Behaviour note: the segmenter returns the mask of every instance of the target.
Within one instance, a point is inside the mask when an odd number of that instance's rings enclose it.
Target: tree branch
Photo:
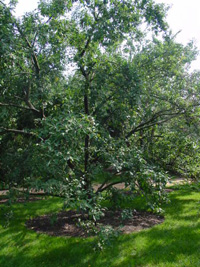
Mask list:
[[[25,101],[27,105],[28,105],[30,109],[35,109],[33,105],[31,104],[30,99],[31,84],[29,80],[29,82],[28,86],[25,90],[24,88],[25,97]]]
[[[96,194],[105,190],[112,186],[123,182],[121,181],[117,181],[119,182],[113,182],[109,184],[108,184],[104,187],[102,187],[106,184],[103,184],[103,186],[100,186],[96,192]]]
[[[145,122],[143,122],[136,127],[132,130],[126,135],[126,138],[128,138],[133,134],[136,132],[140,131],[141,130],[152,126],[157,124],[161,124],[161,122],[160,120],[160,122],[154,121],[157,119],[162,116],[169,116],[171,117],[166,120],[163,120],[162,122],[163,122],[167,121],[173,117],[180,116],[178,115],[184,114],[179,111],[179,112],[168,114],[170,113],[164,113],[170,111],[173,109],[168,109],[170,110],[166,110],[160,111],[154,114],[152,118]]]
[[[151,124],[145,126],[141,128],[140,128],[136,131],[135,132],[148,128],[152,127],[153,126],[162,124],[172,119],[172,118],[185,114],[183,113],[178,113],[180,114],[173,115],[170,117],[169,117],[166,119],[159,121],[157,121]]]
[[[19,24],[15,22],[15,24],[19,32],[22,37],[23,38],[24,38],[29,49],[31,49],[32,55],[32,59],[34,64],[37,77],[39,78],[40,70],[39,64],[37,58],[37,57],[33,49],[33,47],[27,38],[24,34],[19,25],[17,25]]]
[[[83,50],[81,51],[80,56],[81,57],[83,57],[90,43],[91,39],[91,35],[90,35],[87,41],[86,42],[86,43]]]
[[[30,110],[35,112],[40,113],[40,111],[34,108],[28,107],[26,107],[12,103],[1,103],[0,101],[0,106],[11,107],[15,107],[21,109]]]
[[[0,130],[4,130],[2,131],[0,131],[0,135],[6,134],[7,133],[11,133],[24,135],[32,137],[36,137],[42,141],[44,140],[40,137],[39,137],[34,133],[30,132],[26,132],[23,130],[12,129],[1,127],[0,126]]]

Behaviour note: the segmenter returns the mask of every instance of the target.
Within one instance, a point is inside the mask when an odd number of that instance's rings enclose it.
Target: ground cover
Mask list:
[[[108,248],[101,252],[93,250],[96,240],[94,237],[87,238],[71,237],[72,238],[50,236],[45,234],[40,234],[28,229],[25,224],[27,220],[46,214],[54,213],[62,208],[62,201],[58,198],[49,198],[27,203],[18,203],[12,206],[13,216],[7,228],[0,226],[0,266],[6,267],[17,266],[75,266],[79,267],[86,266],[167,266],[200,266],[200,193],[196,187],[179,186],[178,190],[176,190],[170,193],[171,203],[165,207],[165,221],[161,224],[155,226],[151,228],[130,234],[122,235],[116,240],[112,247]],[[7,208],[3,203],[0,207],[1,224],[5,220],[5,216],[2,216]],[[141,203],[137,202],[129,203],[129,207],[142,208]]]

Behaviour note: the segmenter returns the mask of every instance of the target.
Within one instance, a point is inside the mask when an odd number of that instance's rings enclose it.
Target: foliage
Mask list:
[[[88,213],[93,220],[102,215],[100,199],[105,196],[103,192],[109,190],[113,185],[123,182],[134,192],[146,198],[151,209],[158,211],[166,197],[164,190],[167,180],[166,171],[175,171],[182,174],[186,173],[195,178],[199,176],[199,134],[199,95],[200,85],[198,72],[188,73],[189,65],[196,55],[196,50],[191,42],[185,46],[175,42],[175,38],[169,30],[165,18],[167,8],[162,4],[156,4],[152,1],[121,1],[117,0],[107,1],[69,1],[59,0],[45,1],[41,0],[36,11],[27,14],[17,19],[13,14],[14,6],[0,3],[0,20],[2,41],[0,45],[1,80],[0,85],[1,94],[0,99],[2,125],[0,129],[1,159],[0,172],[2,182],[10,187],[33,187],[44,190],[48,193],[65,197],[68,208],[76,208]],[[93,189],[93,183],[100,177],[104,179],[95,193]],[[144,34],[152,32],[153,38],[150,42]],[[147,31],[142,32],[141,27],[145,23]],[[159,32],[161,40],[155,37]]]
[[[104,248],[109,246],[113,245],[114,242],[118,237],[120,233],[120,231],[112,228],[111,226],[102,226],[98,232],[97,235],[97,243],[96,248],[100,250],[106,249]]]
[[[124,209],[121,214],[121,219],[124,221],[128,219],[131,219],[133,216],[133,211],[129,209]]]

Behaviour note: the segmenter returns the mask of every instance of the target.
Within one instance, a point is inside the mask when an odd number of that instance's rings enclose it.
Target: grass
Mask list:
[[[193,267],[200,267],[200,192],[195,188],[186,187],[182,186],[181,189],[175,191],[170,194],[171,203],[165,209],[165,222],[150,229],[128,235],[121,235],[111,248],[107,248],[102,252],[94,252],[92,248],[96,242],[94,238],[75,238],[51,237],[44,234],[38,234],[30,230],[26,230],[25,223],[27,219],[47,213],[55,212],[62,207],[62,201],[57,198],[51,198],[35,202],[24,204],[16,204],[13,206],[14,216],[8,229],[0,226],[0,267],[28,267],[26,266],[34,267],[47,267],[51,266],[80,267],[84,266],[91,267],[106,267],[121,266],[125,267],[140,266],[146,266],[150,267],[161,266],[166,267],[170,266]],[[3,219],[2,215],[7,207],[1,204],[0,209],[1,214],[0,218]]]

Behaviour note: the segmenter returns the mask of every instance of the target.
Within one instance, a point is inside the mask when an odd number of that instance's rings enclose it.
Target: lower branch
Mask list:
[[[42,138],[37,136],[36,134],[31,132],[27,132],[23,130],[12,129],[1,127],[0,126],[0,130],[3,130],[1,131],[0,131],[0,135],[6,134],[7,133],[11,133],[24,135],[32,137],[35,137],[41,140],[42,142],[43,140]]]
[[[107,183],[105,187],[102,187],[106,184],[105,183],[98,188],[96,192],[96,194],[100,192],[102,192],[107,189],[113,186],[114,185],[122,183],[122,181],[117,181],[119,182],[115,182],[108,184]]]
[[[28,105],[30,106],[28,107],[21,106],[13,103],[1,103],[0,101],[0,106],[11,107],[15,107],[21,109],[29,110],[33,111],[37,113],[40,113],[40,111],[36,109],[32,106]]]

